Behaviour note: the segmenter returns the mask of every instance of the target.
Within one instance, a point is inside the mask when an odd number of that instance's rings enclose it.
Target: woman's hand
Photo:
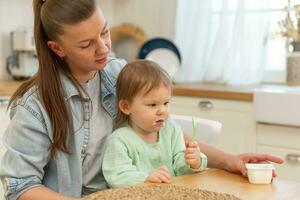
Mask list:
[[[168,169],[165,165],[162,165],[162,166],[153,171],[148,177],[145,181],[145,182],[158,183],[171,183],[171,180]]]
[[[267,154],[255,153],[249,153],[237,155],[230,154],[223,151],[222,150],[215,147],[199,141],[198,142],[202,152],[207,156],[208,160],[208,167],[217,168],[229,171],[229,172],[238,173],[242,174],[243,176],[247,176],[247,171],[245,165],[247,163],[267,163],[271,162],[279,164],[281,164],[284,162],[281,158]],[[188,145],[188,143],[192,140],[186,135],[184,135],[185,142],[186,148]],[[273,178],[277,175],[275,171],[273,171]]]
[[[235,155],[231,155],[227,158],[229,158],[229,162],[227,164],[226,170],[236,173],[240,173],[244,176],[247,176],[247,171],[245,165],[247,163],[268,163],[272,162],[276,163],[281,164],[284,162],[281,158],[267,154],[253,153],[247,153],[245,154]],[[274,169],[273,171],[273,177],[276,177],[277,175]]]
[[[187,145],[185,153],[185,160],[188,165],[192,168],[194,169],[198,169],[200,166],[201,165],[200,160],[200,149],[198,143],[199,142],[194,141],[190,141]]]

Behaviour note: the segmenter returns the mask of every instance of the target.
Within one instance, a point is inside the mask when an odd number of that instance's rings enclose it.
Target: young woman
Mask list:
[[[168,120],[169,114],[169,102],[171,99],[172,82],[166,72],[157,64],[151,61],[139,60],[128,64],[121,70],[117,80],[116,91],[118,99],[118,114],[116,120],[118,128],[108,137],[105,150],[103,164],[103,173],[106,180],[110,187],[123,187],[145,182],[171,183],[170,177],[204,170],[207,165],[207,158],[200,150],[196,141],[189,142],[186,149],[181,128]]]
[[[115,84],[118,73],[125,64],[125,62],[107,57],[111,47],[109,28],[102,13],[94,0],[33,0],[33,7],[35,16],[34,29],[36,50],[39,61],[39,70],[35,76],[20,87],[12,97],[10,106],[11,110],[10,115],[11,121],[3,139],[7,150],[1,162],[0,177],[5,189],[5,195],[8,200],[66,200],[82,196],[107,187],[101,168],[103,156],[103,144],[106,138],[112,131],[112,122],[116,115],[116,107]],[[245,172],[244,162],[252,161],[257,162],[264,161],[283,162],[278,158],[262,154],[230,155],[205,144],[201,144],[200,148],[208,157],[208,165],[228,170],[234,172]]]

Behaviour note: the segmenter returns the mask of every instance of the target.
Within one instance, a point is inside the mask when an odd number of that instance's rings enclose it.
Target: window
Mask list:
[[[267,50],[266,53],[266,59],[264,73],[262,82],[283,83],[286,81],[286,57],[288,53],[287,48],[287,39],[280,34],[280,28],[278,23],[286,18],[286,12],[284,9],[288,4],[289,0],[261,0],[266,2],[265,8],[258,9],[256,5],[256,1],[250,0],[245,0],[245,6],[249,15],[253,15],[264,14],[269,15],[270,19],[270,23],[269,28],[268,35],[265,36],[265,42]],[[214,1],[214,12],[217,16],[221,9],[221,4],[223,0]],[[300,0],[290,0],[291,17],[295,19],[295,13],[292,9],[296,4],[300,4]],[[228,0],[229,6],[232,10],[236,9],[236,6],[239,0]],[[228,14],[230,15],[230,11]]]
[[[183,67],[176,80],[184,82],[199,81],[238,85],[244,85],[265,82],[281,83],[285,82],[286,72],[287,40],[280,33],[279,21],[284,20],[286,16],[285,6],[290,2],[289,8],[293,8],[295,4],[300,4],[300,0],[213,0],[209,1],[203,0],[178,0],[175,40],[181,50],[183,59]],[[296,16],[292,10],[291,16]]]
[[[288,46],[287,39],[280,34],[280,30],[278,22],[286,18],[286,12],[282,9],[288,5],[288,0],[276,0],[269,4],[270,6],[269,10],[265,11],[270,13],[270,22],[269,33],[266,37],[267,52],[265,69],[264,74],[263,82],[282,83],[286,83],[286,59],[288,52]],[[295,4],[299,4],[300,2],[299,0],[292,0],[290,3],[290,9],[292,9]],[[291,11],[291,17],[295,17],[294,11]]]

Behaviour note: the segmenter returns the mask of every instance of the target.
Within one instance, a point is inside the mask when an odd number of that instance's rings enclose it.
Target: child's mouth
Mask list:
[[[164,121],[165,120],[161,119],[159,120],[158,120],[154,122],[154,126],[156,126],[160,127],[164,125]]]

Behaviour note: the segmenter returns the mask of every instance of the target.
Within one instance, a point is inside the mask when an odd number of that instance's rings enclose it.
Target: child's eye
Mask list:
[[[148,104],[149,107],[155,107],[157,105],[155,104]]]
[[[164,103],[164,105],[168,105],[169,103],[169,101],[168,101]]]

